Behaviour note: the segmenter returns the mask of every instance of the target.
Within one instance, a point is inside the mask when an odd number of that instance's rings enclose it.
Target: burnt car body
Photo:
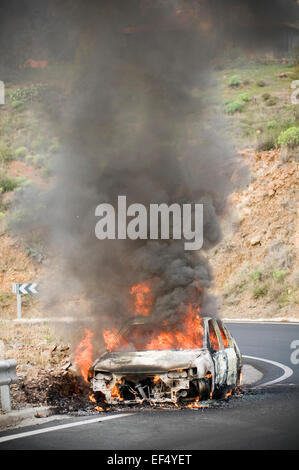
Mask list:
[[[95,396],[109,404],[115,404],[121,402],[129,404],[147,400],[152,404],[183,401],[205,400],[213,397],[218,398],[239,385],[242,365],[242,357],[236,342],[220,320],[207,317],[202,317],[203,333],[198,342],[198,349],[136,350],[122,350],[111,352],[107,351],[94,362],[89,372],[89,376]],[[134,318],[120,334],[130,336],[137,324],[147,326],[144,318]]]

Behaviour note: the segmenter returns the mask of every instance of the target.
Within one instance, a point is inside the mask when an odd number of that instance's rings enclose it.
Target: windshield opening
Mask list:
[[[203,348],[203,334],[204,328],[202,319],[198,317],[198,320],[191,331],[186,328],[186,325],[171,327],[158,328],[154,325],[146,324],[133,325],[129,327],[121,334],[118,335],[112,350],[115,351],[134,351],[157,350],[176,350],[199,349]]]

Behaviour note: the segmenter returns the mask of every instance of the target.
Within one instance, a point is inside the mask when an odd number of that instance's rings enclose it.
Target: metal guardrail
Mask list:
[[[13,359],[9,360],[0,360],[0,380],[1,402],[1,406],[3,410],[7,411],[11,411],[10,390],[10,385],[17,382],[18,380],[16,372],[17,361]]]

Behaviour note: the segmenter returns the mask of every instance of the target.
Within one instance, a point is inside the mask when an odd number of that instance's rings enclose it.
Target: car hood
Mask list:
[[[130,374],[151,373],[153,374],[166,372],[170,370],[181,369],[186,369],[194,366],[194,361],[202,355],[204,355],[208,351],[204,349],[198,349],[194,350],[183,350],[179,351],[175,350],[151,351],[143,351],[129,352],[125,351],[119,352],[106,353],[97,360],[94,364],[94,370],[116,373],[126,373]]]

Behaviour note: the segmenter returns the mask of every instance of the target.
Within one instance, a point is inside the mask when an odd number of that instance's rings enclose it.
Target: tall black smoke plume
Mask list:
[[[61,275],[57,276],[48,304],[62,314],[59,285],[73,294],[83,294],[89,302],[89,314],[97,318],[100,328],[119,324],[130,315],[130,287],[145,280],[151,282],[155,298],[152,311],[159,321],[167,319],[169,323],[177,322],[189,302],[198,301],[204,314],[216,314],[215,307],[205,292],[212,282],[212,272],[203,254],[185,251],[182,241],[113,240],[99,241],[95,236],[95,207],[104,201],[116,205],[118,195],[127,195],[128,204],[138,202],[147,206],[152,203],[204,203],[204,251],[213,246],[222,238],[218,218],[224,209],[227,196],[232,190],[238,168],[233,152],[222,136],[222,122],[214,117],[212,121],[203,100],[212,62],[222,54],[226,43],[266,49],[283,23],[292,21],[296,5],[294,1],[188,0],[143,1],[139,0],[105,0],[107,1],[72,2],[69,9],[76,46],[72,53],[79,70],[68,102],[53,124],[57,126],[64,144],[62,158],[55,164],[55,187],[47,196],[47,210],[38,219],[48,227],[48,242],[62,260]],[[49,40],[48,49],[50,56],[54,51]],[[54,2],[56,9],[61,7],[60,2]]]

